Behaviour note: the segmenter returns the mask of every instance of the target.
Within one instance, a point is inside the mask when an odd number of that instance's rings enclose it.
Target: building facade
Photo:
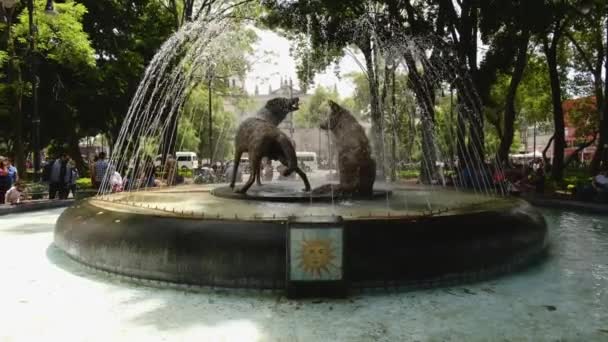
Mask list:
[[[582,139],[577,134],[577,129],[570,119],[570,115],[571,111],[582,103],[591,101],[591,107],[588,108],[590,116],[596,114],[594,98],[585,97],[587,98],[581,98],[565,100],[562,104],[565,122],[565,135],[566,147],[564,151],[565,158],[567,158],[578,149]],[[521,137],[521,141],[524,148],[525,152],[531,152],[535,151],[542,152],[549,143],[554,131],[554,126],[551,120],[546,122],[539,122],[524,129]],[[579,160],[585,162],[589,162],[595,153],[596,149],[595,143],[583,149],[579,153]],[[546,155],[549,159],[553,159],[553,146],[552,142],[547,151]],[[587,137],[586,140],[590,140],[594,137]]]

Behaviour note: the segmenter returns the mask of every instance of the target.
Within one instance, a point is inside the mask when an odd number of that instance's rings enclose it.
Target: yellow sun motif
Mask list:
[[[331,242],[330,240],[313,239],[315,240],[301,240],[301,252],[299,256],[299,267],[305,272],[315,277],[319,278],[322,272],[330,272],[329,266],[336,267],[333,263],[335,257]]]

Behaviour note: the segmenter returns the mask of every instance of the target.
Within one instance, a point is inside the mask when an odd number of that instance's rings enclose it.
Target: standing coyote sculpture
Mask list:
[[[251,169],[251,174],[245,185],[234,191],[245,194],[257,179],[259,183],[262,158],[266,157],[272,160],[277,160],[288,167],[283,170],[282,175],[287,176],[295,172],[301,177],[305,185],[305,191],[310,191],[310,184],[305,173],[299,168],[295,150],[292,141],[277,127],[287,114],[298,109],[299,99],[275,98],[268,101],[255,117],[247,119],[240,124],[235,139],[235,152],[233,173],[230,185],[231,189],[235,187],[236,173],[243,153],[248,152]]]

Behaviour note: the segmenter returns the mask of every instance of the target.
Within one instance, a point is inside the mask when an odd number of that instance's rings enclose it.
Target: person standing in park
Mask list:
[[[6,161],[9,177],[11,184],[10,183],[11,186],[19,181],[18,171],[16,167],[13,164],[11,158],[7,158]]]
[[[69,164],[70,168],[70,178],[68,186],[68,197],[70,192],[72,193],[73,198],[76,198],[77,182],[79,178],[79,173],[74,161],[70,160]]]
[[[5,195],[8,190],[9,190],[10,186],[10,182],[9,173],[8,169],[7,164],[4,158],[0,157],[0,205],[5,203]]]
[[[94,163],[92,173],[93,185],[95,189],[99,189],[103,181],[109,166],[108,162],[106,158],[106,152],[99,152],[98,160]]]
[[[58,195],[59,199],[66,199],[68,194],[68,185],[70,181],[71,175],[71,168],[69,165],[69,158],[66,153],[62,153],[60,157],[54,161],[51,167],[50,173],[49,192],[49,199],[54,199]]]

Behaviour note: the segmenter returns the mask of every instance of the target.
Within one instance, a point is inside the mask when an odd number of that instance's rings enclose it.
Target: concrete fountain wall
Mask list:
[[[288,232],[292,218],[261,219],[241,219],[193,216],[147,210],[130,210],[130,205],[118,203],[102,206],[97,198],[80,201],[65,211],[56,223],[54,243],[75,260],[100,269],[140,278],[187,284],[210,286],[276,289],[285,288],[288,265]],[[343,232],[342,248],[344,257],[341,268],[347,288],[369,287],[438,285],[480,279],[509,271],[537,259],[545,251],[547,230],[544,218],[525,201],[513,199],[495,199],[474,209],[410,216],[351,218],[341,219]],[[301,222],[314,224],[315,219],[299,218]]]

